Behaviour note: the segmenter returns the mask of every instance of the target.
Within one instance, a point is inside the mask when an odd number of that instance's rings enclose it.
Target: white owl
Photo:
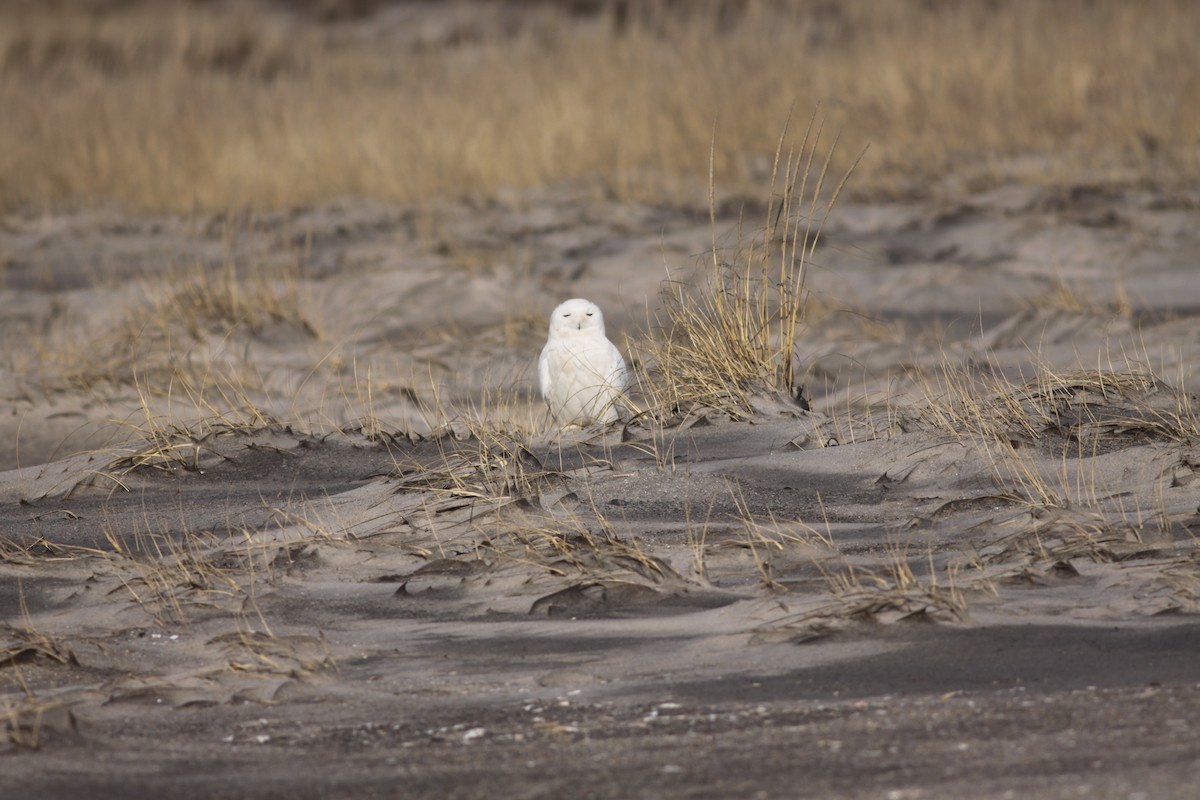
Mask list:
[[[550,319],[548,340],[541,353],[539,361],[539,375],[541,392],[557,424],[562,427],[573,425],[582,427],[594,423],[611,423],[618,419],[617,403],[628,386],[626,366],[617,347],[606,338],[602,312],[598,306],[587,300],[578,298],[565,301],[554,310]]]

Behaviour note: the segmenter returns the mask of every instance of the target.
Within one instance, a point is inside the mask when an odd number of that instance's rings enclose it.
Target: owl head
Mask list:
[[[604,336],[605,331],[602,312],[597,305],[585,299],[575,298],[563,302],[552,312],[549,329],[550,337],[595,336]]]

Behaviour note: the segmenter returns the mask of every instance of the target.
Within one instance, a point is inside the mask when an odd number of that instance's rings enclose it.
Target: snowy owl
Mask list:
[[[541,392],[556,422],[563,427],[573,425],[582,427],[594,423],[610,423],[619,419],[616,404],[628,385],[626,366],[617,347],[606,338],[602,313],[599,307],[587,299],[566,300],[554,310],[550,319],[548,339],[539,358],[539,375]]]

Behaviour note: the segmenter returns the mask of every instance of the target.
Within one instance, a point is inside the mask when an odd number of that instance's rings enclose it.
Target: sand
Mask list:
[[[1200,779],[1199,493],[1194,378],[1199,362],[1196,199],[1139,189],[1043,188],[1014,184],[952,202],[838,203],[808,271],[812,312],[799,341],[810,411],[774,395],[740,418],[710,410],[602,431],[553,432],[532,390],[546,314],[563,298],[585,296],[603,307],[610,336],[625,348],[649,330],[664,278],[695,281],[712,239],[706,211],[607,202],[569,189],[531,190],[487,206],[447,202],[432,212],[354,201],[254,218],[228,243],[229,220],[76,212],[7,220],[0,232],[3,359],[0,506],[0,678],[0,760],[13,797],[163,797],[1186,797]],[[210,265],[218,275],[235,262],[241,282],[258,273],[298,311],[233,327],[164,303],[193,270],[162,279],[168,265]],[[991,413],[1026,380],[1052,375],[1016,399],[1053,415],[1054,425],[1007,429],[1004,447],[934,420],[946,367],[1006,379],[1009,392],[965,394]],[[742,210],[730,203],[716,224],[727,242]],[[535,432],[504,434],[501,420],[523,420]],[[122,338],[132,319],[152,334]],[[1059,502],[1032,502],[1039,487]]]

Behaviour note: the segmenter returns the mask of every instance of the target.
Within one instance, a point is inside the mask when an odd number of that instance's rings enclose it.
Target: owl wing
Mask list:
[[[540,355],[538,367],[539,379],[539,386],[543,399],[548,403],[551,390],[551,351],[553,347],[553,342],[547,342]]]
[[[628,387],[628,375],[626,365],[618,348],[610,341],[606,339],[608,346],[608,357],[610,364],[606,378],[607,384],[618,393],[623,393]]]

